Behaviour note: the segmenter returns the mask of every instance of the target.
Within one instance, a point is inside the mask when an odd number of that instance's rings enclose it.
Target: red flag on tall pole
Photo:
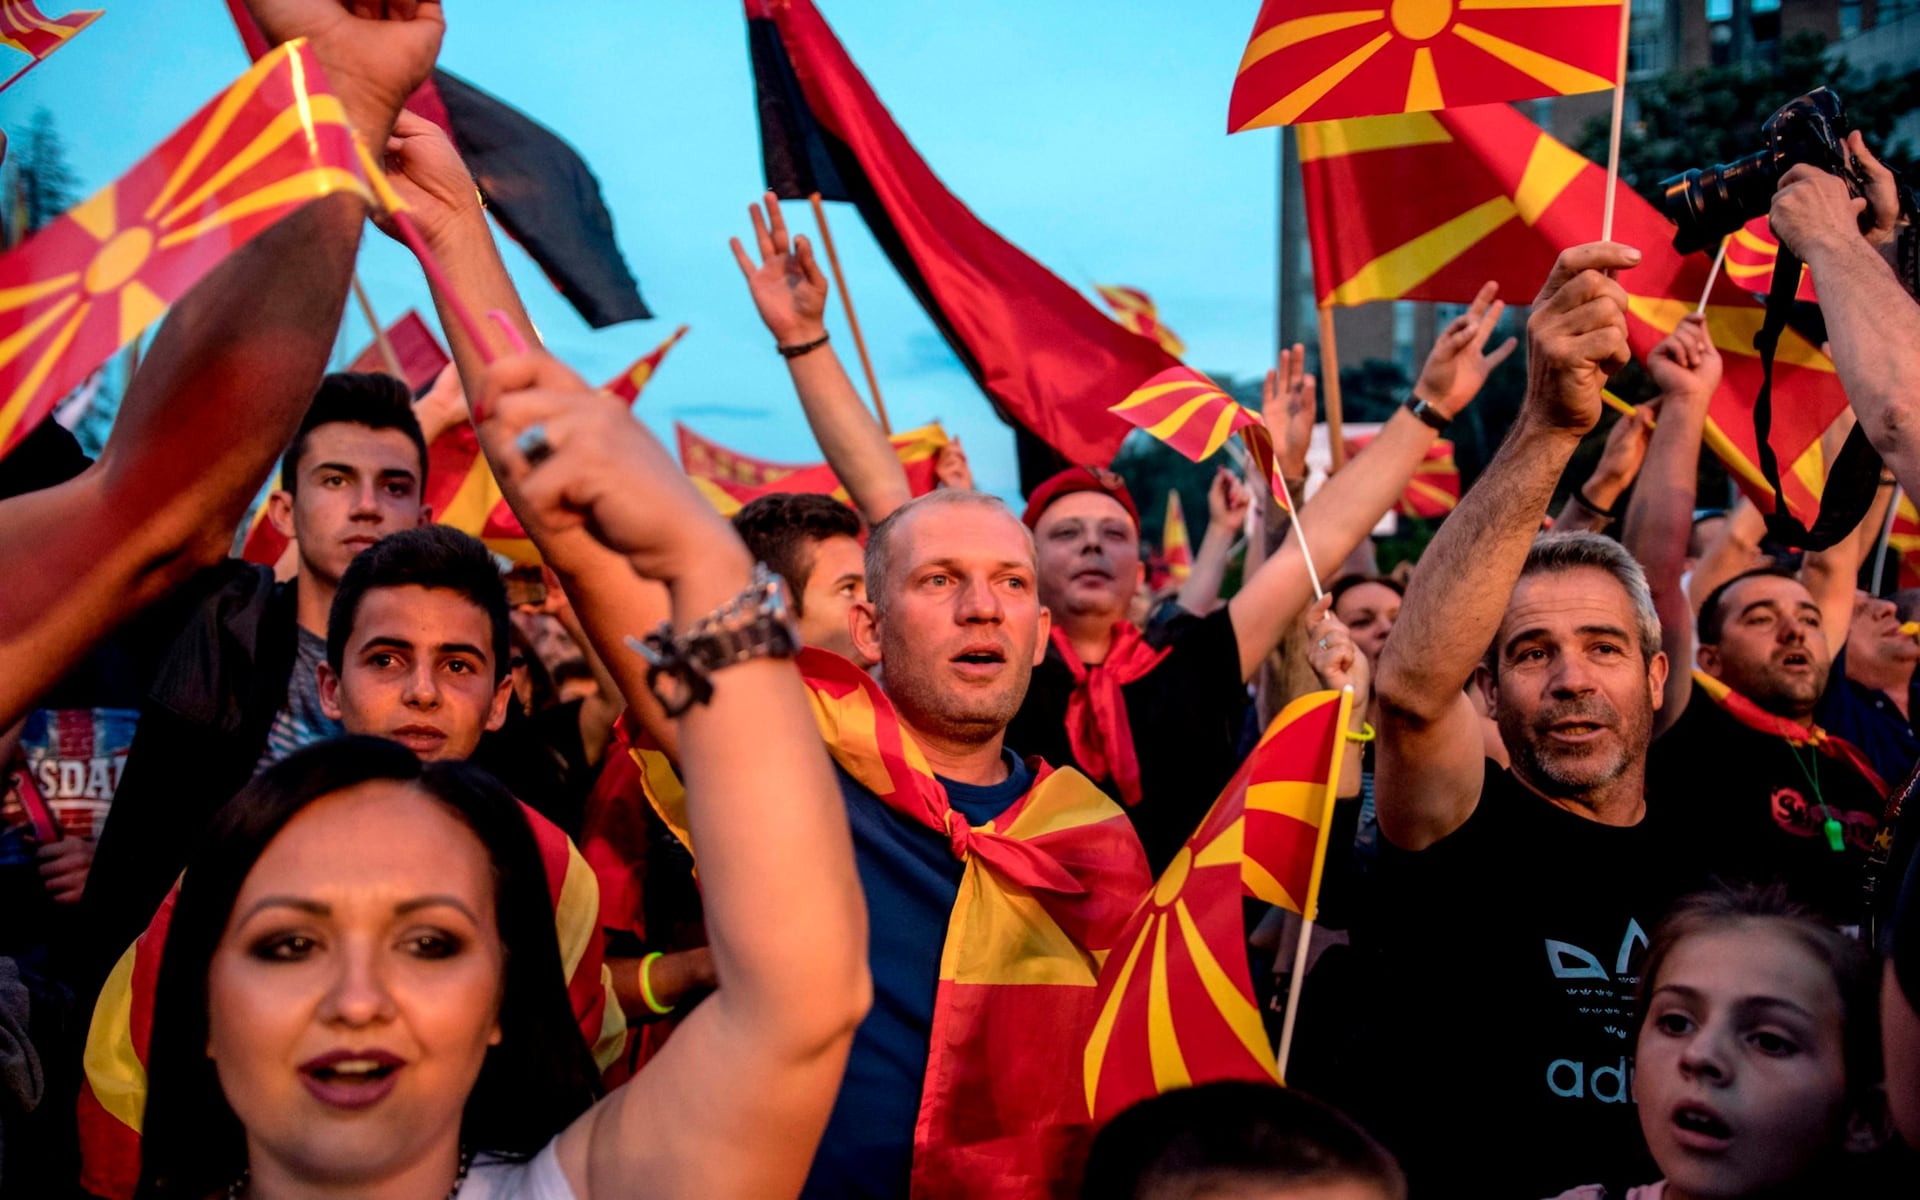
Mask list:
[[[1071,287],[985,225],[941,183],[900,130],[810,0],[746,0],[768,187],[782,198],[820,197],[853,202],[888,258],[1004,420],[1029,431],[1074,464],[1107,464],[1130,428],[1108,412],[1143,380],[1179,365],[1161,346],[1117,326]]]
[[[1562,248],[1592,240],[1604,205],[1605,171],[1543,131],[1510,105],[1492,105],[1307,125],[1298,132],[1317,297],[1321,305],[1354,305],[1384,298],[1468,303],[1485,280],[1496,280],[1509,301],[1524,303],[1534,295]],[[1831,362],[1817,347],[1789,329],[1782,338],[1775,367],[1772,437],[1790,510],[1806,518],[1816,511],[1827,468],[1820,437],[1848,405]],[[1761,302],[1725,275],[1715,281],[1705,310],[1709,331],[1725,360],[1724,379],[1711,404],[1706,437],[1748,495],[1769,511],[1775,500],[1761,473],[1751,411],[1762,373],[1753,340],[1765,315]],[[1619,185],[1615,237],[1643,252],[1641,264],[1618,275],[1629,296],[1629,341],[1641,358],[1697,307],[1712,265],[1709,256],[1678,254],[1671,249],[1672,227],[1647,201]]]
[[[104,10],[77,10],[59,18],[49,18],[43,15],[31,0],[0,0],[0,45],[28,54],[31,60],[0,82],[0,92],[5,90],[104,14]]]
[[[268,55],[123,176],[0,257],[0,454],[4,454],[99,364],[146,329],[225,257],[282,218],[317,198],[344,191],[374,202],[345,115],[305,42],[292,42]]]

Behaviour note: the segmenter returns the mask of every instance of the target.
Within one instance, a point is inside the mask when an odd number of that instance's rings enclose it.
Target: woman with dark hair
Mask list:
[[[774,1198],[798,1194],[836,1095],[853,1035],[869,1004],[865,914],[844,808],[791,657],[799,643],[778,586],[637,422],[547,358],[505,359],[489,374],[485,410],[519,430],[501,464],[535,521],[602,542],[621,568],[664,583],[672,620],[645,640],[659,697],[679,710],[679,749],[717,987],[635,1079],[596,1102],[594,1069],[573,1023],[542,867],[525,819],[506,791],[470,765],[421,763],[401,747],[359,738],[314,747],[267,771],[221,812],[182,881],[157,985],[140,1192],[142,1200],[348,1196],[378,1200],[604,1200],[621,1197]]]

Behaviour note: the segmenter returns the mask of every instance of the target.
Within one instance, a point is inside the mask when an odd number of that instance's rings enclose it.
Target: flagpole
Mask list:
[[[1696,309],[1697,314],[1704,315],[1710,295],[1724,263],[1731,235],[1722,240],[1713,262],[1708,279],[1702,291],[1699,303]]]
[[[1343,435],[1343,416],[1333,306],[1323,304],[1318,309],[1321,378],[1320,389],[1324,398],[1332,473],[1340,470],[1347,461]]]
[[[1332,756],[1318,824],[1316,851],[1301,912],[1301,926],[1289,983],[1288,995],[1276,1057],[1276,1070],[1281,1083],[1285,1084],[1298,1009],[1309,961],[1311,937],[1316,924],[1318,894],[1322,881],[1333,813],[1337,798],[1353,698],[1353,689],[1351,685],[1343,689],[1336,720],[1336,749]]]
[[[1612,239],[1624,112],[1624,98],[1627,70],[1631,8],[1631,0],[1621,0],[1621,12],[1618,45],[1616,81],[1613,91],[1609,153],[1601,240],[1608,241]]]
[[[817,191],[808,196],[829,261],[835,284],[841,296],[855,344],[883,431],[890,436],[892,432],[889,420],[866,345],[842,271],[825,213],[821,196]]]
[[[351,275],[351,289],[363,316],[370,326],[380,355],[391,375],[404,381],[406,377],[399,360],[383,327],[379,321],[356,271]]]
[[[1896,482],[1881,529],[1872,572],[1869,595],[1879,597],[1892,527],[1897,516],[1903,493],[1901,486]]]
[[[1316,604],[1324,595],[1318,572],[1311,557],[1303,527],[1300,521],[1300,511],[1293,498],[1284,476],[1284,471],[1275,469],[1274,480],[1280,486],[1281,498],[1289,513],[1292,533],[1298,544],[1309,575]]]

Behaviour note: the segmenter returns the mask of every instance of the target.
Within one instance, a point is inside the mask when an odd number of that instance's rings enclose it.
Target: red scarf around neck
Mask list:
[[[1861,750],[1845,740],[1829,733],[1817,725],[1805,726],[1765,710],[1721,681],[1697,669],[1693,672],[1695,683],[1727,714],[1748,728],[1786,740],[1795,746],[1811,746],[1820,754],[1847,763],[1872,785],[1873,789],[1884,797],[1889,789]]]
[[[1105,660],[1091,667],[1083,663],[1062,626],[1055,624],[1050,636],[1076,683],[1067,704],[1066,725],[1070,747],[1080,768],[1093,780],[1112,779],[1119,789],[1122,802],[1130,808],[1141,800],[1140,767],[1121,688],[1147,675],[1163,661],[1172,648],[1154,649],[1130,621],[1116,623]]]

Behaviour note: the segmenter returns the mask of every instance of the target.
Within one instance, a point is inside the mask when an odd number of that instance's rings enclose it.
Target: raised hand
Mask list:
[[[1219,469],[1209,487],[1209,522],[1206,532],[1213,533],[1216,529],[1229,533],[1238,530],[1244,522],[1252,500],[1252,491],[1227,470]]]
[[[383,144],[397,114],[409,96],[424,82],[433,68],[445,29],[442,5],[435,0],[246,0],[248,9],[268,40],[276,45],[301,37],[307,38],[351,124],[371,148]]]
[[[1865,233],[1869,242],[1884,250],[1890,248],[1896,237],[1901,219],[1898,184],[1895,176],[1868,148],[1862,134],[1856,129],[1848,135],[1847,144],[1857,167],[1866,175],[1868,209],[1873,215],[1873,226]]]
[[[1262,417],[1272,437],[1283,476],[1290,481],[1303,480],[1307,472],[1307,455],[1315,420],[1317,379],[1305,371],[1305,347],[1297,342],[1293,347],[1281,351],[1278,368],[1267,371],[1262,388]]]
[[[1661,391],[1663,401],[1706,405],[1720,383],[1723,366],[1722,359],[1710,336],[1704,316],[1690,314],[1683,318],[1675,330],[1653,348],[1647,358],[1647,370]]]
[[[1528,322],[1529,386],[1523,413],[1567,432],[1582,436],[1597,424],[1605,380],[1630,360],[1626,321],[1627,293],[1607,272],[1629,268],[1641,261],[1639,250],[1617,243],[1596,241],[1562,251],[1542,288]]]
[[[818,339],[825,333],[824,314],[829,287],[805,235],[790,239],[777,197],[770,191],[764,196],[765,215],[758,204],[749,208],[760,261],[757,266],[738,238],[730,239],[730,247],[747,281],[756,309],[779,345],[795,345]]]
[[[522,521],[559,537],[582,528],[598,541],[626,556],[643,575],[670,583],[706,559],[723,556],[729,546],[745,555],[729,525],[689,482],[658,442],[618,399],[589,387],[574,373],[543,352],[502,358],[486,370],[479,433]]]
[[[447,431],[468,421],[470,415],[464,390],[455,364],[450,363],[440,371],[426,393],[413,403],[413,412],[421,427],[424,438],[430,444]]]
[[[1655,422],[1654,403],[1638,406],[1632,416],[1622,416],[1609,431],[1601,456],[1584,490],[1589,500],[1609,506],[1637,477],[1645,459]]]
[[[402,110],[394,121],[392,132],[385,142],[383,164],[389,183],[410,207],[412,220],[431,243],[449,224],[462,218],[479,218],[482,212],[477,186],[455,146],[440,126],[410,111]],[[384,232],[397,237],[389,220],[383,214],[375,219]]]
[[[1517,339],[1510,336],[1489,354],[1485,347],[1503,314],[1506,302],[1496,299],[1498,284],[1490,281],[1479,290],[1468,311],[1450,322],[1430,351],[1413,390],[1430,405],[1449,416],[1455,416],[1474,399],[1490,372],[1517,350]]]
[[[1318,600],[1307,613],[1308,663],[1323,687],[1336,690],[1349,686],[1354,687],[1356,708],[1365,709],[1368,697],[1368,663],[1353,641],[1349,629],[1332,611],[1333,598],[1329,595]]]
[[[975,490],[974,480],[966,454],[959,439],[955,438],[937,451],[935,461],[935,474],[941,486],[957,490]]]

